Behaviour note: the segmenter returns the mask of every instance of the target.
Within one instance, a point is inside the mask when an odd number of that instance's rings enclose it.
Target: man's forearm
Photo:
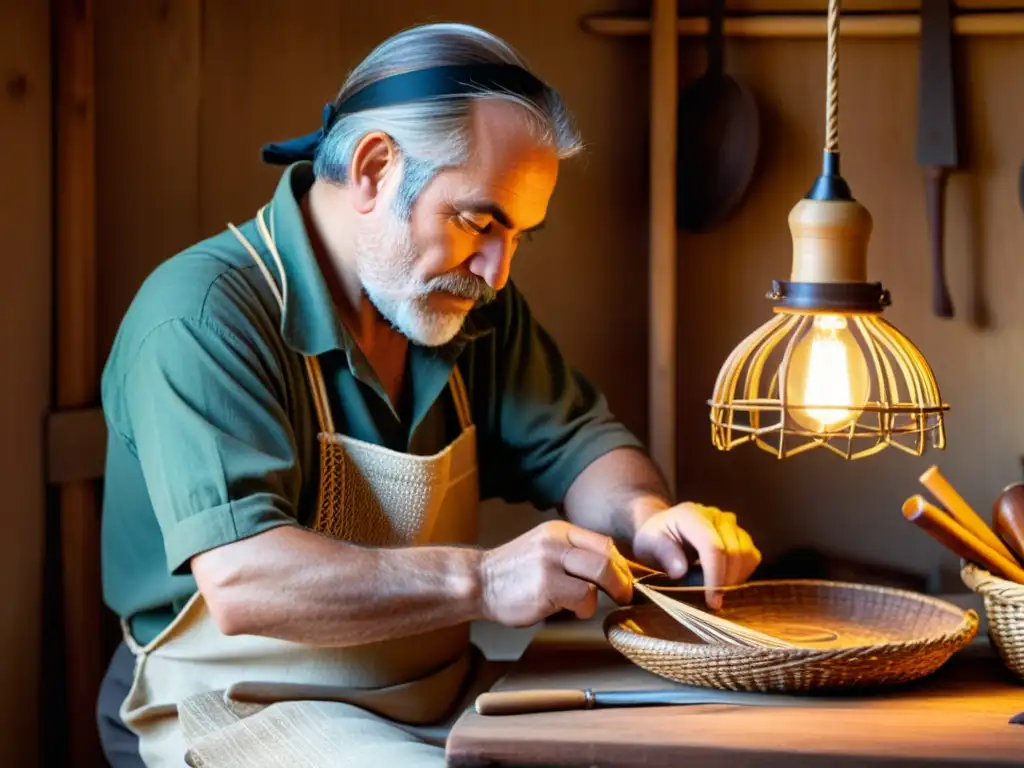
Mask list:
[[[611,536],[621,546],[628,547],[635,532],[648,517],[671,506],[668,490],[656,467],[647,455],[637,449],[621,448],[609,452],[590,464],[576,479],[570,487],[563,504],[564,513],[571,523]]]
[[[480,618],[481,605],[478,550],[457,547],[365,548],[330,539],[297,527],[283,526],[192,558],[193,572],[215,620],[225,634],[252,634],[314,645],[349,646],[415,634]]]

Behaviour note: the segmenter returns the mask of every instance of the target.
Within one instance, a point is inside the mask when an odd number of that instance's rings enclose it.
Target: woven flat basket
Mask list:
[[[641,668],[676,682],[719,689],[793,693],[887,685],[907,682],[931,674],[977,635],[978,614],[941,600],[905,590],[859,584],[816,580],[755,581],[725,592],[720,617],[790,642],[792,648],[762,648],[701,641],[655,604],[622,607],[609,614],[603,625],[609,644]],[[702,592],[685,599],[692,605],[701,605]]]
[[[968,587],[983,598],[988,627],[988,637],[1006,666],[1024,680],[1024,586],[1001,578],[972,563],[962,563],[961,578]]]

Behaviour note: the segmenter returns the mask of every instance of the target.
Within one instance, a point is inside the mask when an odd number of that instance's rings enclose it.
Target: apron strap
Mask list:
[[[454,364],[449,382],[453,399],[461,428],[464,430],[468,429],[472,424],[471,409],[468,391],[461,373],[456,363]]]
[[[262,206],[257,215],[257,224],[261,235],[274,260],[281,279],[281,289],[277,284],[264,261],[248,239],[229,221],[228,226],[256,263],[270,288],[283,314],[285,309],[285,297],[287,293],[287,279],[282,260],[278,251],[272,234],[268,231],[263,215],[266,206]],[[321,432],[334,435],[335,429],[333,419],[319,362],[316,357],[303,356],[315,408]]]
[[[273,258],[281,279],[281,288],[277,283],[266,264],[252,244],[238,229],[235,225],[229,222],[227,226],[245,248],[258,267],[271,290],[283,315],[285,308],[285,298],[287,294],[287,279],[283,264],[273,234],[273,217],[271,217],[271,230],[269,230],[263,216],[267,206],[265,205],[259,209],[256,217],[257,225],[263,240]],[[321,368],[318,359],[313,356],[303,356],[312,393],[314,405],[322,433],[335,434],[335,428]],[[453,369],[449,382],[460,427],[464,430],[472,425],[471,409],[467,388],[457,365]]]

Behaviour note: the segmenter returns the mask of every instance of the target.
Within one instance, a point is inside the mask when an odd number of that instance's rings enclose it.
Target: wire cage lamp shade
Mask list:
[[[907,337],[880,316],[865,314],[847,315],[780,313],[752,333],[733,351],[719,373],[710,405],[714,446],[725,451],[749,441],[783,459],[820,446],[849,459],[865,458],[890,446],[921,456],[930,442],[936,448],[945,448],[944,410],[937,384],[927,361]],[[846,382],[836,383],[841,373],[846,373]],[[840,388],[840,397],[827,397]],[[825,357],[832,366],[822,368]]]
[[[871,214],[854,197],[839,171],[838,126],[838,51],[839,1],[829,0],[827,134],[822,171],[807,194],[789,213],[789,226],[794,246],[790,281],[775,281],[767,297],[774,302],[774,316],[740,343],[727,358],[718,375],[709,404],[713,445],[723,451],[750,442],[782,459],[816,448],[825,448],[847,459],[865,458],[890,446],[918,456],[929,446],[945,448],[944,404],[930,364],[910,339],[881,316],[891,297],[881,284],[867,282],[867,252],[872,226]]]

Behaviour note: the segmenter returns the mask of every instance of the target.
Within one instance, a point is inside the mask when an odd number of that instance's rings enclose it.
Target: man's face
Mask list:
[[[507,283],[512,258],[519,242],[542,225],[557,179],[558,160],[554,150],[537,144],[517,109],[502,101],[477,102],[472,113],[472,156],[463,167],[442,172],[427,185],[414,204],[409,222],[401,221],[389,204],[359,230],[356,242],[357,267],[364,290],[379,312],[406,337],[421,345],[435,346],[447,343],[458,333],[470,309],[491,300]]]

